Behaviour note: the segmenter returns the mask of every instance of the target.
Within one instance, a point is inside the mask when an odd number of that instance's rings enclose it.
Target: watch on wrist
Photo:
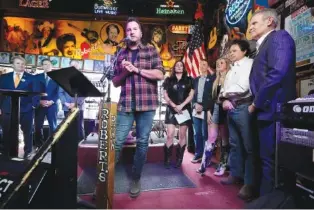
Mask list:
[[[142,69],[138,68],[138,74],[141,75],[141,73]]]

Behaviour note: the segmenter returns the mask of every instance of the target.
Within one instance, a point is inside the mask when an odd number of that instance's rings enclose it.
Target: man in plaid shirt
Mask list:
[[[115,87],[121,86],[121,90],[120,99],[118,105],[118,109],[116,129],[116,135],[115,154],[116,162],[118,162],[121,150],[129,132],[130,131],[135,119],[136,125],[136,134],[137,138],[135,155],[133,164],[132,175],[133,180],[131,184],[129,193],[131,197],[137,197],[140,193],[141,189],[140,184],[140,180],[142,169],[146,160],[146,156],[148,148],[148,140],[152,128],[153,120],[158,104],[158,100],[157,81],[164,79],[164,72],[161,60],[155,48],[151,46],[146,46],[141,43],[142,33],[142,29],[138,20],[134,18],[128,18],[126,25],[126,34],[129,39],[128,39],[126,48],[122,50],[118,57],[113,79],[113,83]]]

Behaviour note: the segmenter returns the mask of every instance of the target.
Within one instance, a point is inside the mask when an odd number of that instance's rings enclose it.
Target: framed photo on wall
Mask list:
[[[55,68],[59,68],[60,66],[60,61],[61,57],[55,56],[51,56],[50,59],[51,62],[53,67]]]
[[[24,58],[25,56],[25,54],[23,53],[16,52],[12,52],[12,57],[16,56],[20,56]]]
[[[299,81],[299,97],[303,97],[309,95],[309,92],[314,90],[314,77],[312,76],[305,78],[301,78]]]
[[[10,64],[10,53],[6,52],[0,52],[0,63],[5,64]]]
[[[93,71],[94,67],[94,60],[84,60],[84,68],[82,68],[86,71]]]
[[[32,54],[25,54],[26,65],[35,66],[36,64],[36,55]]]
[[[47,59],[50,57],[43,55],[38,55],[37,60],[37,66],[42,66],[42,63],[41,63],[43,59]]]
[[[105,65],[104,61],[100,61],[96,60],[94,62],[94,72],[103,72],[104,70]]]
[[[61,60],[61,66],[59,67],[64,68],[71,66],[70,65],[71,58],[66,57],[62,57]]]

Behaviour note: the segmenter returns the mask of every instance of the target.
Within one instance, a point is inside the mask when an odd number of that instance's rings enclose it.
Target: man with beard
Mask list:
[[[156,110],[158,106],[158,98],[157,81],[164,79],[164,71],[160,57],[156,49],[152,46],[143,45],[141,41],[143,35],[141,26],[138,20],[134,18],[129,18],[126,24],[126,34],[130,41],[127,42],[127,47],[121,51],[118,57],[114,72],[113,83],[115,87],[121,86],[120,101],[119,99],[116,127],[115,158],[116,162],[118,162],[121,150],[128,134],[135,120],[136,123],[136,150],[134,158],[132,174],[132,180],[129,193],[132,198],[136,197],[141,193],[140,180],[143,167],[145,163],[148,149],[148,142]]]

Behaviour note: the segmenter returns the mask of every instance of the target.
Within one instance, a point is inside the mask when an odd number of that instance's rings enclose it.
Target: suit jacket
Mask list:
[[[69,111],[68,107],[64,104],[67,103],[75,103],[75,98],[70,96],[64,89],[60,87],[59,90],[59,95],[62,105],[63,112],[64,111]],[[85,98],[83,97],[78,97],[77,100],[77,104],[79,109],[82,110],[83,110],[83,107]]]
[[[26,72],[24,72],[18,86],[15,89],[14,83],[13,72],[9,72],[11,73],[4,74],[0,76],[0,89],[17,90],[21,90],[33,92],[40,92],[38,84],[34,76]],[[25,97],[21,97],[20,102],[20,112],[23,113],[31,111],[38,105],[39,100],[39,96],[27,96]],[[11,103],[10,96],[8,96],[0,95],[0,103],[1,111],[8,114],[11,113]]]
[[[37,81],[39,82],[40,91],[47,94],[47,96],[41,97],[41,100],[51,100],[55,103],[52,105],[56,105],[59,98],[59,85],[53,80],[49,78],[45,78],[48,77],[45,73],[42,73],[35,76]]]
[[[215,81],[216,75],[211,75],[209,74],[206,78],[202,100],[202,101],[201,105],[203,106],[203,110],[205,111],[209,111],[208,110],[212,112],[214,107],[214,101],[212,97],[212,90],[213,82]],[[194,108],[194,104],[197,103],[198,86],[200,77],[196,77],[194,81],[194,94],[192,102]]]
[[[250,77],[250,86],[254,99],[254,103],[257,110],[257,116],[259,120],[274,120],[276,111],[277,103],[283,103],[296,98],[296,74],[295,70],[296,54],[295,43],[291,36],[284,30],[277,31],[273,31],[264,39],[254,60]]]

